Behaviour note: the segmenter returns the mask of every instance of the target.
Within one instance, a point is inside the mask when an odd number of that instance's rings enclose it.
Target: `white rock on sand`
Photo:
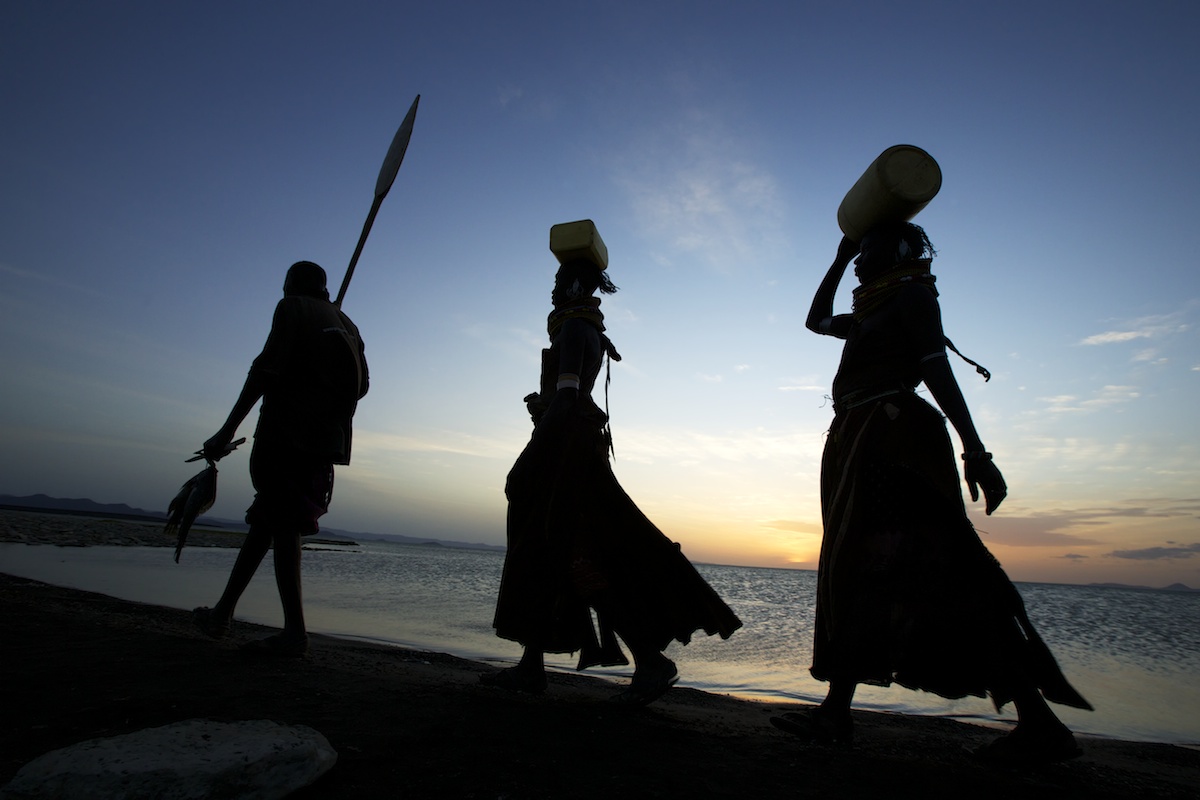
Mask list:
[[[206,798],[280,798],[315,781],[335,764],[338,755],[321,733],[303,725],[289,726],[265,720],[225,723],[194,719],[114,737],[89,740],[40,756],[24,766],[0,793],[1,800],[32,800],[36,798],[86,798],[98,800],[138,797],[178,800]]]

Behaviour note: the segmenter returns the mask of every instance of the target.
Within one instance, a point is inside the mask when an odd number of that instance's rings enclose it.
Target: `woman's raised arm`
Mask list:
[[[837,256],[815,293],[806,322],[806,327],[816,333],[845,339],[853,320],[851,315],[833,315],[833,300],[846,268],[859,251],[859,244],[844,236],[838,248]]]

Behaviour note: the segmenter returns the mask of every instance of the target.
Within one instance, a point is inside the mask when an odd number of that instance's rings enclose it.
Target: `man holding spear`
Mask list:
[[[214,607],[194,609],[195,624],[210,637],[221,639],[228,634],[236,605],[267,552],[273,546],[275,576],[284,616],[283,632],[242,646],[245,651],[269,656],[300,657],[307,653],[308,640],[303,613],[300,569],[302,536],[318,532],[318,518],[327,512],[333,489],[334,464],[350,464],[352,417],[369,384],[365,349],[358,329],[340,307],[376,213],[394,181],[409,141],[419,100],[417,96],[394,138],[378,177],[374,200],[335,302],[331,302],[323,269],[313,262],[301,261],[289,267],[267,342],[252,366],[243,388],[224,425],[204,443],[200,455],[212,462],[229,453],[237,428],[261,398],[262,404],[249,466],[256,496],[245,517],[250,527],[221,598]]]
[[[300,261],[290,267],[284,282],[284,298],[277,304],[270,333],[261,354],[254,360],[244,386],[224,425],[204,443],[202,453],[209,459],[226,453],[238,427],[259,399],[263,400],[250,461],[250,475],[257,494],[245,517],[250,527],[221,598],[214,607],[194,609],[195,623],[209,636],[222,639],[228,632],[237,603],[269,549],[273,547],[275,575],[284,615],[284,628],[280,634],[246,644],[242,649],[267,655],[303,656],[309,646],[303,614],[300,572],[301,536],[318,532],[318,518],[327,511],[333,488],[334,464],[350,464],[351,422],[358,400],[366,394],[369,384],[364,345],[356,325],[329,298],[324,270],[314,262]]]

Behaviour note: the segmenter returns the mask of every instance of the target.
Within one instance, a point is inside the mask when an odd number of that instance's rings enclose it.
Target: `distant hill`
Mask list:
[[[103,504],[84,498],[73,499],[57,498],[42,494],[26,496],[0,495],[0,508],[13,510],[52,511],[56,513],[107,517],[121,519],[161,521],[167,518],[166,512],[149,511],[124,504]],[[383,534],[347,531],[322,526],[320,534],[322,539],[333,539],[344,538],[356,541],[371,540],[416,545],[435,545],[453,548],[504,551],[505,546],[442,540],[426,537],[415,537],[397,534]],[[246,526],[243,521],[206,516],[202,516],[196,521],[199,526],[244,530]]]
[[[0,495],[0,507],[18,510],[50,510],[68,513],[98,514],[129,519],[165,519],[167,515],[163,512],[154,512],[132,507],[125,504],[103,504],[87,499],[72,499],[56,498],[41,494],[25,496]]]

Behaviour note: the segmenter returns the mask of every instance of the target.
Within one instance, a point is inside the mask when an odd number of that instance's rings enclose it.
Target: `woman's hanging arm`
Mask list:
[[[969,488],[972,501],[978,501],[981,488],[985,499],[985,510],[989,516],[1000,504],[1007,495],[1006,482],[987,451],[975,427],[972,417],[947,357],[939,305],[934,294],[923,287],[914,286],[905,290],[900,297],[906,327],[918,350],[928,353],[919,361],[920,376],[939,407],[956,430],[962,443],[964,476]]]

